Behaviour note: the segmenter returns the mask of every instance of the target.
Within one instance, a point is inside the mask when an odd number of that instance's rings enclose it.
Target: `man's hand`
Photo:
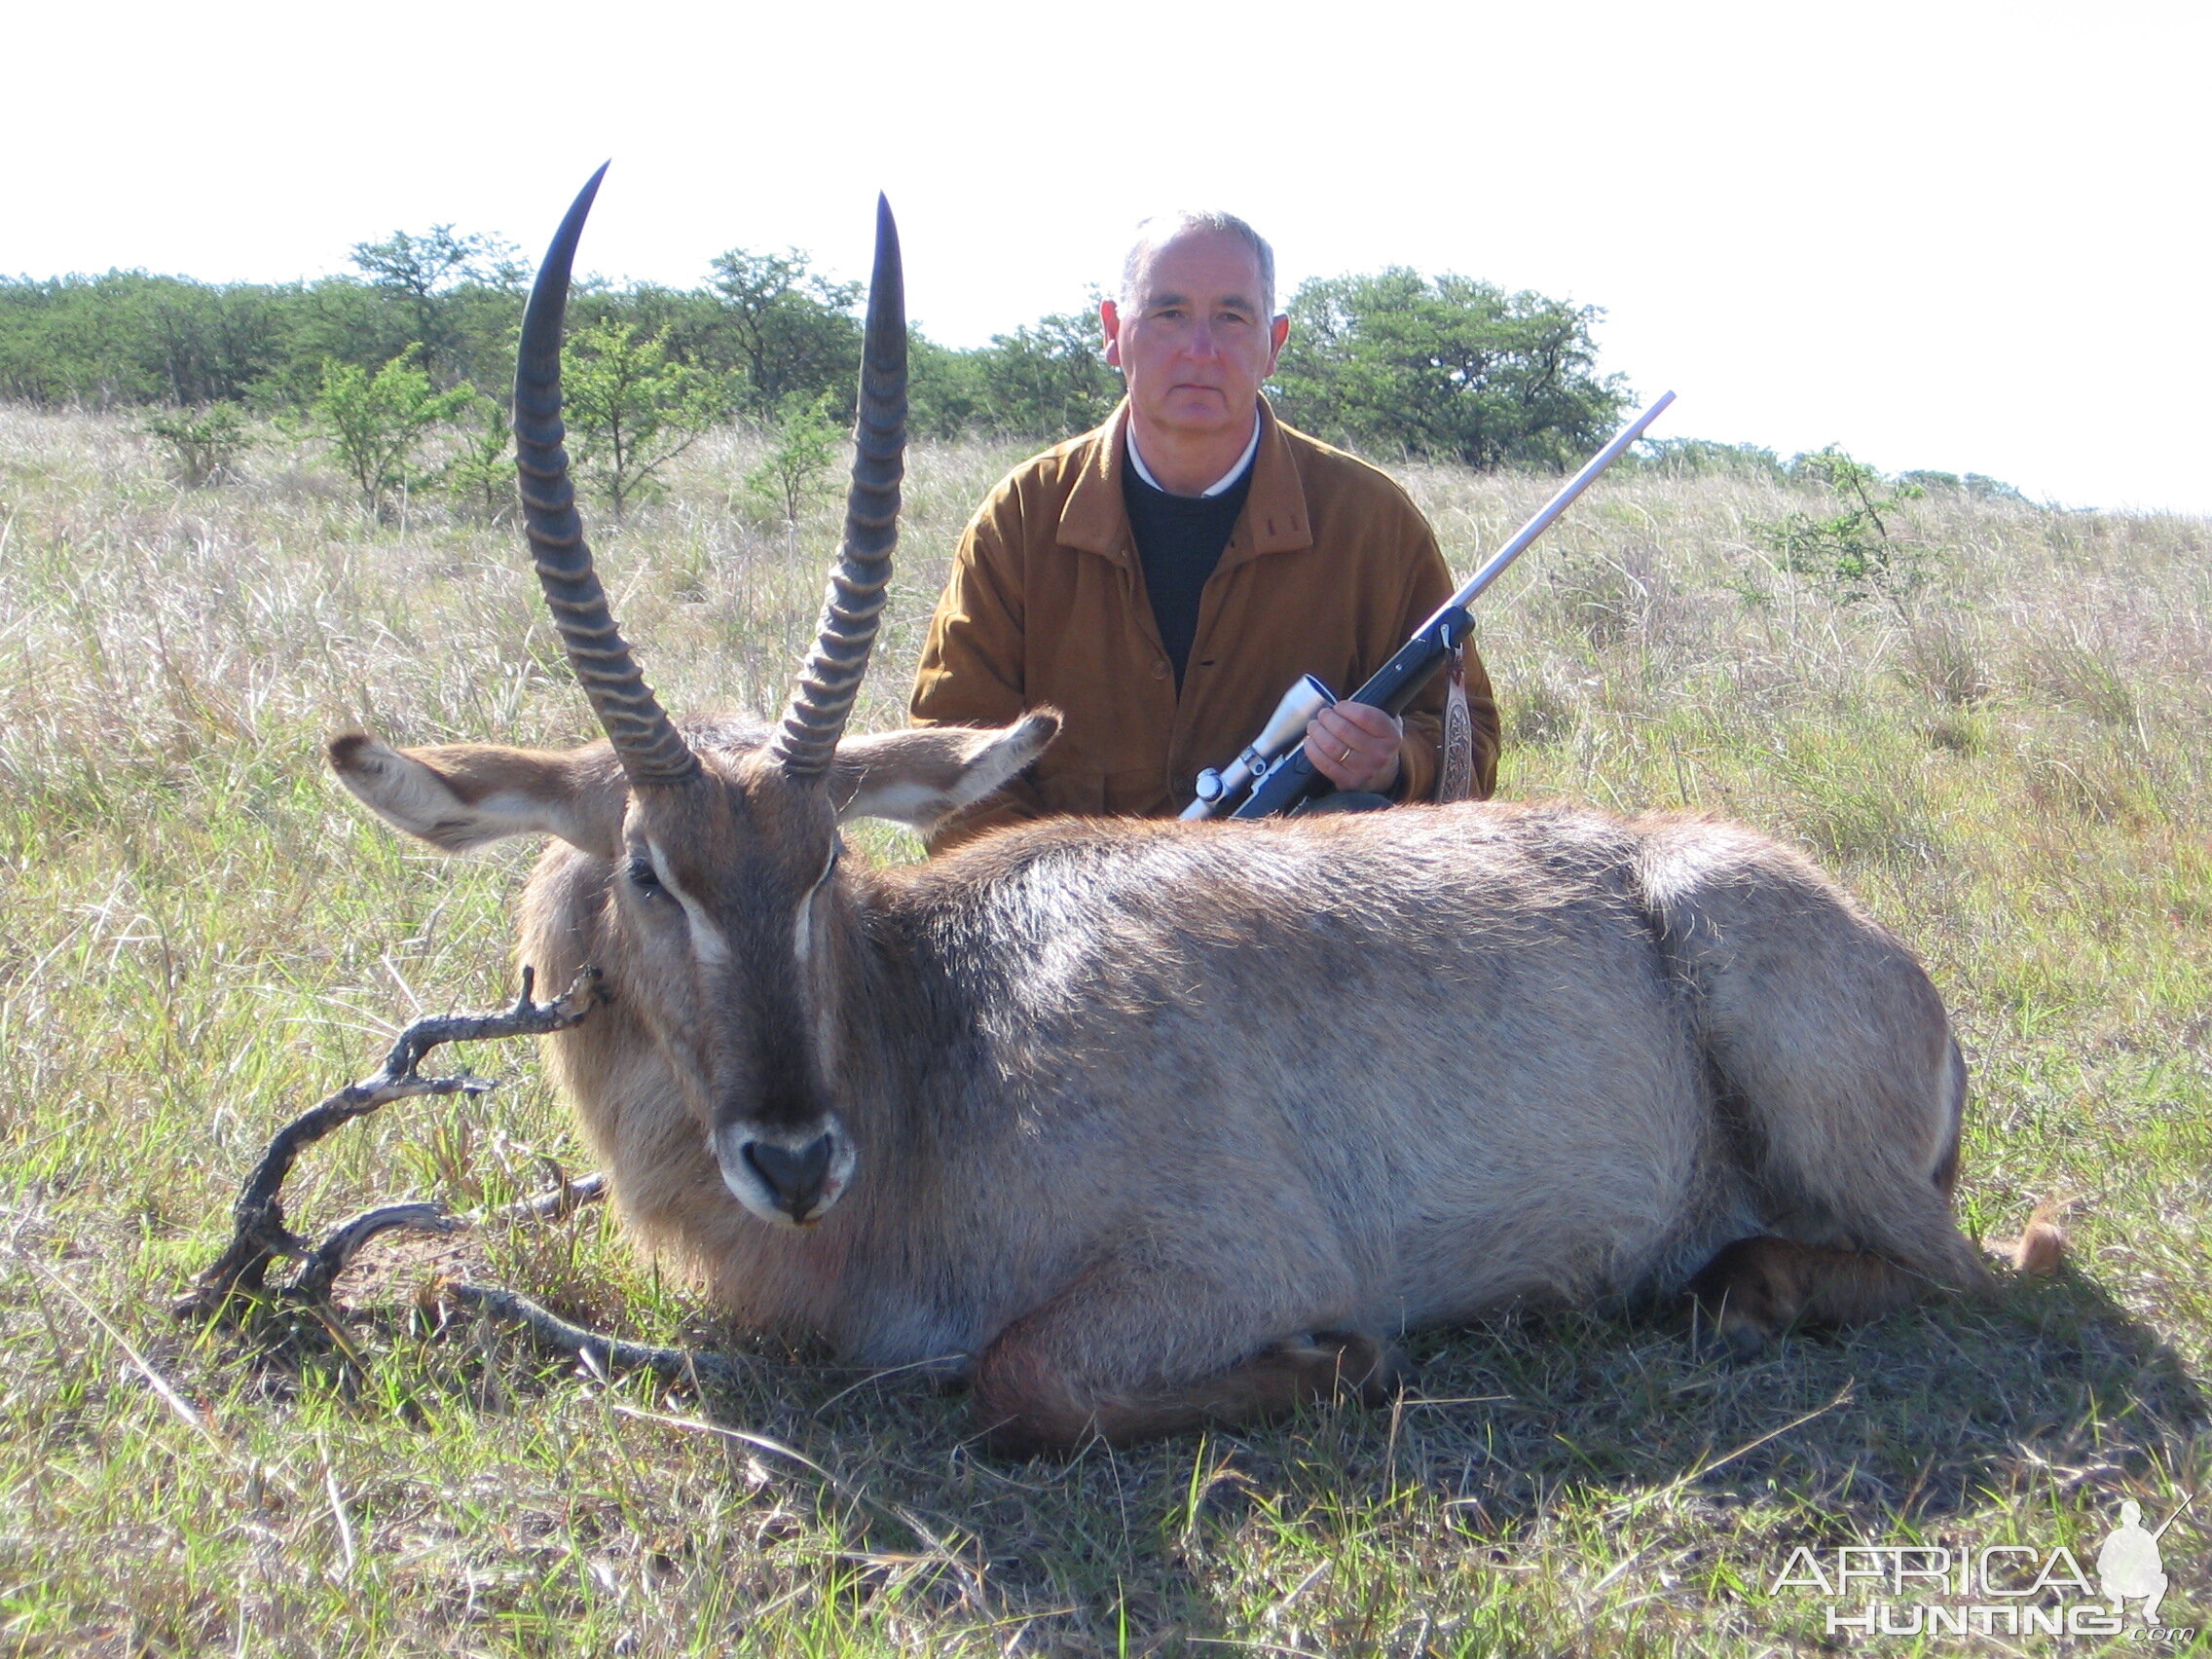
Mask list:
[[[1341,791],[1385,793],[1398,781],[1402,720],[1371,705],[1344,700],[1322,711],[1309,726],[1304,747],[1310,762]]]

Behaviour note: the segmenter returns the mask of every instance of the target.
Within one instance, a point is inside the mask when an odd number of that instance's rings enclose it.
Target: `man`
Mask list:
[[[968,526],[923,651],[910,710],[917,724],[1007,724],[1032,706],[1052,705],[1065,717],[1060,736],[1029,773],[931,834],[933,853],[1005,824],[1058,813],[1170,816],[1189,804],[1198,770],[1228,764],[1260,730],[1284,690],[1309,671],[1344,695],[1365,681],[1449,597],[1454,585],[1430,529],[1405,494],[1381,471],[1277,423],[1260,390],[1278,359],[1290,321],[1274,313],[1272,251],[1243,220],[1212,212],[1147,221],[1125,265],[1120,293],[1100,306],[1107,360],[1124,374],[1127,396],[1105,425],[1031,460],[1000,484]],[[1344,702],[1318,716],[1305,739],[1312,763],[1338,791],[1366,804],[1429,798],[1436,784],[1445,685],[1439,675],[1399,719],[1368,706]],[[1486,673],[1470,648],[1464,678],[1474,731],[1474,793],[1493,789],[1499,726]]]

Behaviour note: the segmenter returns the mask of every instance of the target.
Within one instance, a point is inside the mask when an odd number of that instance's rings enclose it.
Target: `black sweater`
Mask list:
[[[1253,467],[1249,462],[1234,485],[1217,496],[1193,498],[1171,495],[1146,482],[1131,465],[1124,470],[1124,500],[1154,616],[1173,667],[1179,691],[1195,637],[1201,595],[1249,495]]]

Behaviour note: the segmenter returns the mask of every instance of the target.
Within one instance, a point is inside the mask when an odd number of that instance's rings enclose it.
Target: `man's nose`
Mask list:
[[[1186,353],[1197,359],[1206,359],[1216,354],[1216,340],[1209,322],[1198,320],[1187,333],[1185,341]]]

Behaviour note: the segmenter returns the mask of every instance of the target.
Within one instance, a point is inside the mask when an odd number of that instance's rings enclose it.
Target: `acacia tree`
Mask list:
[[[617,521],[664,464],[681,454],[727,413],[730,400],[725,383],[702,369],[670,359],[666,332],[646,337],[632,323],[603,319],[580,330],[569,340],[563,354],[564,412],[579,469],[610,503]]]
[[[496,237],[477,234],[456,235],[451,224],[440,224],[418,237],[399,230],[382,241],[355,243],[350,259],[365,276],[369,287],[399,302],[411,315],[413,337],[421,343],[426,367],[441,379],[458,378],[466,355],[466,320],[461,313],[464,290],[482,290],[511,303],[496,308],[503,314],[519,298],[527,273],[513,245]]]
[[[1598,377],[1592,327],[1603,313],[1449,274],[1431,279],[1402,266],[1375,274],[1308,280],[1289,304],[1292,328],[1273,385],[1284,419],[1341,442],[1457,460],[1478,469],[1528,463],[1557,469],[1598,445],[1617,422],[1628,396],[1621,376]]]
[[[1095,307],[1086,312],[1046,314],[1035,323],[992,338],[989,348],[978,353],[984,387],[981,411],[986,425],[1009,435],[1056,438],[1096,426],[1110,414],[1122,396],[1121,377],[1104,361],[1100,323]]]
[[[859,370],[862,327],[852,313],[863,292],[859,283],[835,283],[810,270],[808,255],[794,247],[778,256],[733,248],[714,258],[711,285],[720,302],[719,328],[733,347],[745,379],[744,401],[750,413],[771,417],[795,395],[809,398],[826,389],[847,400]],[[850,413],[848,400],[839,413]]]

